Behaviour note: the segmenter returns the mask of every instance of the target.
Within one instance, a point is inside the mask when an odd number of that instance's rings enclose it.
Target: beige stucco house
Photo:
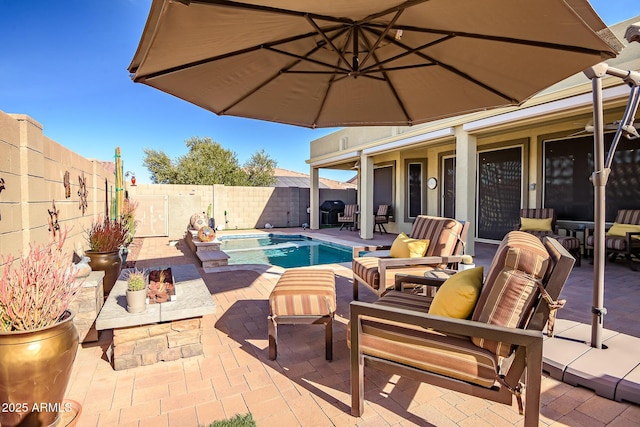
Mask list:
[[[318,185],[319,170],[325,168],[352,169],[358,171],[358,199],[361,213],[360,236],[366,239],[373,236],[373,212],[380,203],[392,206],[392,217],[387,229],[392,232],[409,232],[417,214],[440,215],[470,221],[469,253],[473,253],[473,241],[498,241],[518,223],[520,207],[555,207],[560,224],[587,224],[593,221],[593,187],[589,181],[593,166],[592,105],[593,101],[591,81],[581,72],[543,91],[520,106],[470,114],[410,127],[370,127],[346,128],[310,142],[311,204],[311,228],[319,228]],[[624,138],[618,149],[607,191],[607,221],[612,221],[618,208],[640,208],[640,139],[630,140]],[[626,107],[630,89],[619,78],[607,77],[603,79],[604,121],[609,124],[620,119]],[[618,57],[608,62],[611,66],[626,70],[640,70],[640,43],[630,43]],[[627,26],[640,20],[636,17],[611,27],[612,31],[622,40]],[[605,140],[610,141],[615,130],[607,129]],[[539,64],[541,72],[554,64]],[[425,102],[438,102],[429,98],[425,93]]]

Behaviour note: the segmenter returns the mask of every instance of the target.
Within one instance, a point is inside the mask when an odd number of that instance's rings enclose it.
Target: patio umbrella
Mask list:
[[[304,1],[300,0],[249,0],[242,2],[219,0],[153,0],[149,16],[136,53],[129,67],[133,80],[156,88],[218,114],[252,118],[309,127],[327,127],[373,125],[410,125],[484,109],[519,104],[541,90],[569,76],[616,55],[622,46],[585,0],[487,0],[483,1],[457,0],[349,0]]]
[[[149,16],[137,50],[129,67],[132,79],[171,94],[220,115],[231,115],[309,127],[392,125],[406,126],[487,109],[520,104],[538,92],[565,78],[616,56],[623,47],[585,0],[509,0],[409,0],[405,1],[359,0],[344,1],[250,0],[243,2],[220,0],[153,0]]]

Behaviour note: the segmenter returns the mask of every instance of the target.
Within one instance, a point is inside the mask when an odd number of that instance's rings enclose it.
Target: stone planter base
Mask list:
[[[177,320],[166,322],[132,327],[113,329],[113,341],[111,349],[111,357],[114,369],[119,370],[133,368],[144,365],[148,365],[163,361],[169,361],[203,354],[202,335],[202,316],[189,319]]]

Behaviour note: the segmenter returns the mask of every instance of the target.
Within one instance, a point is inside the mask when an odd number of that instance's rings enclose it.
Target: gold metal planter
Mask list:
[[[64,320],[52,326],[31,331],[0,333],[0,403],[2,407],[0,413],[0,425],[4,427],[15,426],[50,426],[58,424],[61,415],[67,408],[63,401],[77,351],[79,339],[73,321],[74,314],[69,313]]]

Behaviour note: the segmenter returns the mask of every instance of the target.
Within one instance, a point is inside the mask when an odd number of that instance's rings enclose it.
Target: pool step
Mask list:
[[[227,266],[229,257],[224,251],[200,251],[195,253],[200,260],[202,267],[205,272],[211,272],[209,269],[216,267]]]
[[[199,258],[201,265],[205,272],[209,269],[216,267],[224,266],[228,265],[229,256],[225,252],[220,250],[220,245],[221,243],[217,238],[210,242],[203,242],[198,239],[197,235],[197,231],[188,229],[185,238],[187,244],[195,255]]]

